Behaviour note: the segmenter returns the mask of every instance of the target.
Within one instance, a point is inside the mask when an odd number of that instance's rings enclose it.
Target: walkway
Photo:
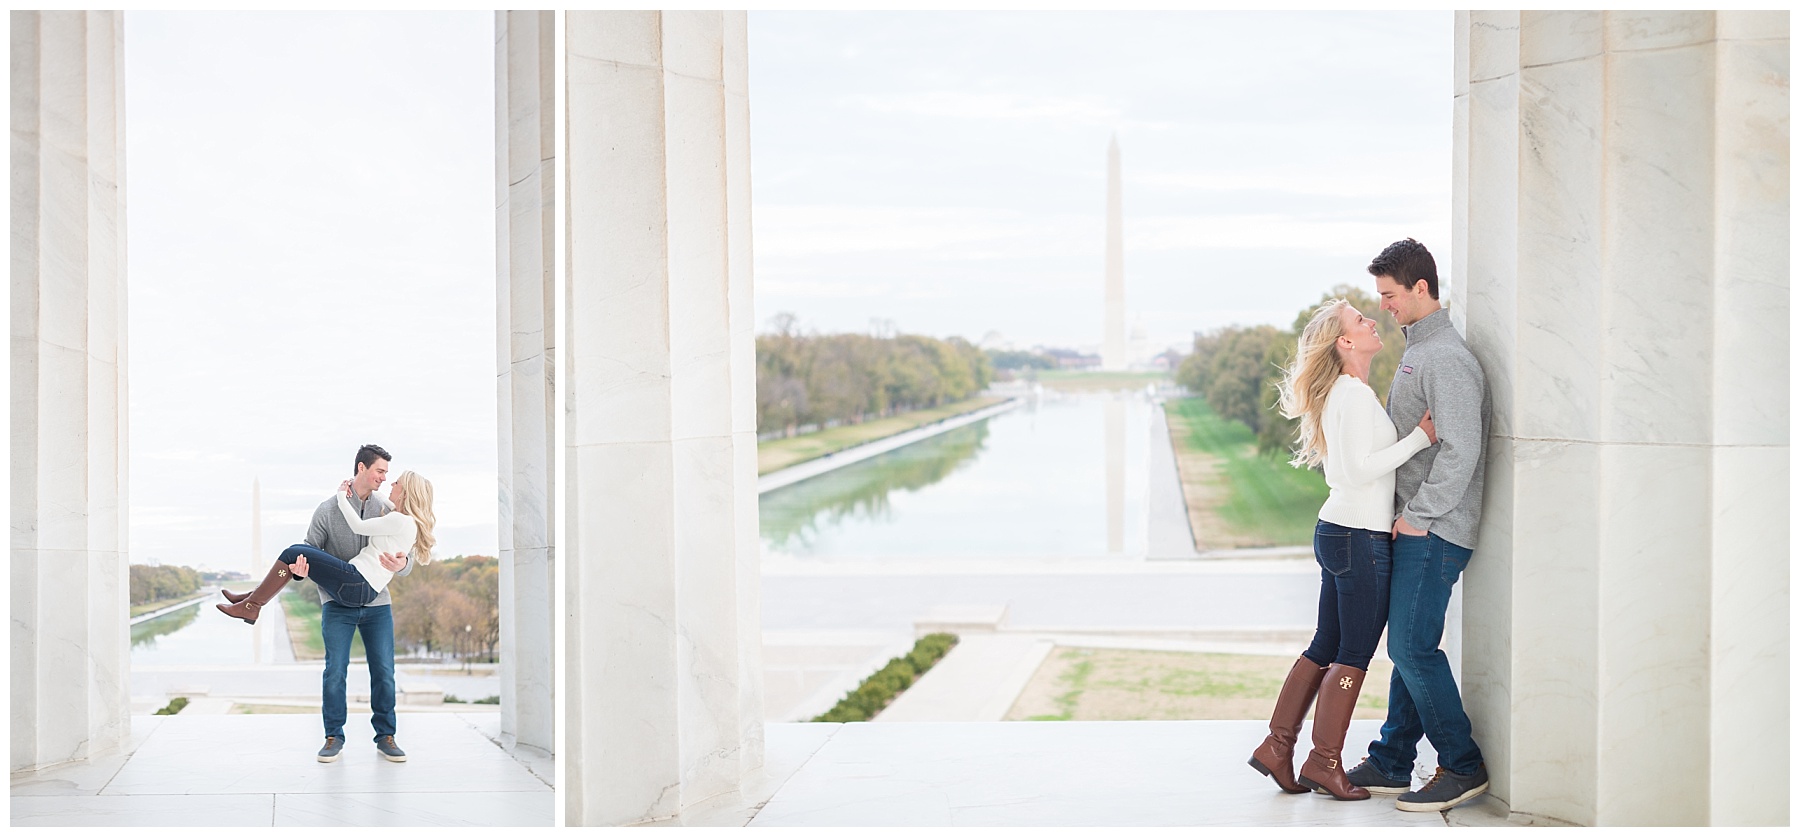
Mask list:
[[[555,822],[554,760],[525,749],[510,753],[498,746],[500,715],[489,713],[403,715],[398,740],[410,755],[407,763],[386,763],[372,748],[368,714],[352,714],[346,729],[351,740],[337,763],[322,764],[314,756],[322,740],[317,715],[132,716],[133,738],[125,752],[85,763],[12,776],[11,826],[111,825],[128,826],[413,825],[551,826]]]
[[[1287,795],[1243,763],[1266,732],[1266,724],[1244,721],[1143,721],[1139,722],[1049,722],[905,724],[770,724],[767,729],[767,762],[762,776],[746,787],[746,798],[688,814],[682,824],[722,826],[1212,826],[1235,825],[1442,827],[1447,824],[1505,824],[1505,811],[1485,797],[1446,815],[1405,813],[1394,808],[1391,796],[1344,803],[1317,794]],[[1354,763],[1380,727],[1377,721],[1353,722],[1344,757]]]

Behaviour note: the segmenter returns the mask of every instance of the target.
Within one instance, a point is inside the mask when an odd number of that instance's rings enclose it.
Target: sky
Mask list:
[[[899,331],[980,339],[992,331],[1018,345],[1099,346],[1102,326],[1106,147],[1115,134],[1122,148],[1127,327],[1142,326],[1154,343],[1188,344],[1194,332],[1232,324],[1290,324],[1296,313],[1337,282],[1370,283],[1363,266],[1388,243],[1411,235],[1428,245],[1449,273],[1452,13],[753,13],[749,15],[756,295],[760,329],[779,311],[820,332],[868,331],[872,316],[892,320]]]
[[[1411,235],[1428,244],[1449,272],[1451,13],[749,13],[756,308],[760,327],[784,311],[817,332],[867,331],[876,317],[905,332],[1092,349],[1101,339],[1105,147],[1115,135],[1122,148],[1128,320],[1161,348],[1223,324],[1283,324],[1337,282],[1368,283],[1362,266],[1389,241]],[[126,13],[131,560],[250,570],[302,537],[313,509],[349,474],[356,447],[373,441],[434,482],[441,555],[497,550],[492,13]],[[251,481],[261,483],[262,541],[251,542]]]

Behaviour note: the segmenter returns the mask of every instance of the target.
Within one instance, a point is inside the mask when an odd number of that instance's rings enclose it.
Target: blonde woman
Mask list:
[[[1402,440],[1368,382],[1371,361],[1382,345],[1374,323],[1342,299],[1327,302],[1303,329],[1296,356],[1280,384],[1280,410],[1285,417],[1300,420],[1295,466],[1321,466],[1331,493],[1319,512],[1314,538],[1315,557],[1321,568],[1321,591],[1314,640],[1289,671],[1270,719],[1270,733],[1248,763],[1290,793],[1321,792],[1342,800],[1368,799],[1370,792],[1347,781],[1339,756],[1366,671],[1387,621],[1395,468],[1437,441],[1429,414]],[[1295,778],[1292,759],[1300,728],[1316,694],[1311,752]]]
[[[370,538],[367,546],[347,562],[311,545],[296,544],[285,549],[258,588],[247,594],[223,593],[233,604],[216,606],[224,613],[254,624],[262,608],[278,594],[291,577],[309,578],[328,592],[334,600],[350,607],[364,607],[383,591],[399,567],[389,567],[383,553],[402,557],[389,560],[403,567],[407,552],[421,565],[430,564],[434,524],[432,484],[415,472],[406,472],[394,481],[389,497],[394,509],[392,513],[364,520],[349,502],[353,480],[343,481],[336,499],[340,511],[353,532]]]

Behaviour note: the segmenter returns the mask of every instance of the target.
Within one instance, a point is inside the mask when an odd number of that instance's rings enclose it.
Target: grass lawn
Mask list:
[[[782,439],[763,441],[758,444],[758,475],[769,473],[861,444],[884,438],[931,423],[984,408],[1007,400],[1000,397],[977,397],[945,406],[915,411],[852,425],[842,425],[813,433]]]
[[[180,596],[136,605],[131,605],[129,609],[129,617],[133,618],[173,605],[192,600],[198,595],[198,590],[194,593],[184,594]]]
[[[1123,389],[1140,389],[1151,383],[1172,382],[1172,378],[1165,372],[1115,372],[1056,370],[1038,370],[1036,380],[1046,388],[1069,391],[1111,391]]]
[[[1058,647],[1039,669],[1006,716],[1006,720],[1267,720],[1294,657]],[[1384,719],[1391,662],[1378,653],[1365,680],[1354,718]]]
[[[320,628],[321,610],[318,589],[309,583],[295,581],[282,591],[280,601],[286,616],[289,637],[297,660],[322,660],[326,655]],[[352,638],[351,658],[366,657],[360,633],[355,633]]]
[[[1241,423],[1221,418],[1200,398],[1169,400],[1165,406],[1198,549],[1310,544],[1318,510],[1330,492],[1320,472],[1290,467],[1284,457],[1258,455],[1253,433]]]

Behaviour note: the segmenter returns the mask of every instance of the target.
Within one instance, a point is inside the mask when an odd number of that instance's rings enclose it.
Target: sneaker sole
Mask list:
[[[1410,802],[1396,799],[1396,808],[1401,811],[1416,812],[1439,812],[1456,806],[1486,792],[1489,787],[1489,783],[1484,783],[1450,800],[1442,802]]]
[[[1374,794],[1391,795],[1397,796],[1408,792],[1411,790],[1410,786],[1405,787],[1395,786],[1391,787],[1387,786],[1371,785],[1357,785]]]
[[[317,761],[321,763],[329,763],[337,761],[342,753],[334,754],[329,756],[321,755],[317,757]]]
[[[407,761],[407,757],[404,755],[398,756],[394,756],[384,753],[380,753],[381,756],[388,761],[393,762],[403,762]]]

